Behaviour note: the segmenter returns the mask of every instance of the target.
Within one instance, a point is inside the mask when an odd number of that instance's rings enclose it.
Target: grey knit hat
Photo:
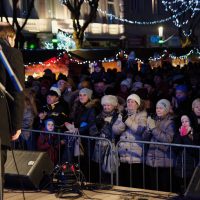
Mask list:
[[[82,88],[79,92],[79,94],[82,93],[82,94],[86,94],[90,100],[92,97],[93,91],[90,89],[86,88]]]
[[[162,99],[158,101],[156,105],[156,106],[160,106],[160,107],[164,108],[167,113],[170,111],[171,105],[170,101],[166,99]]]

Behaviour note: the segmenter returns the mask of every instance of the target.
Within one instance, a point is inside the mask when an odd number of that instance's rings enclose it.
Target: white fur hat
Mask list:
[[[170,101],[166,99],[162,99],[158,101],[156,105],[156,106],[160,106],[160,107],[164,108],[167,113],[170,111],[171,105]]]
[[[136,94],[132,94],[128,96],[127,101],[130,99],[135,101],[139,106],[141,102],[140,100],[140,97]]]
[[[112,106],[117,106],[118,104],[118,100],[116,96],[112,95],[106,95],[102,97],[101,102],[102,105],[109,104],[114,105]]]

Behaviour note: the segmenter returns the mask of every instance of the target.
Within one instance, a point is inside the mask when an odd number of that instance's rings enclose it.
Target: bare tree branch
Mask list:
[[[82,45],[83,40],[85,31],[88,26],[96,16],[97,8],[98,8],[98,4],[99,0],[90,0],[87,2],[90,8],[90,12],[87,18],[88,19],[84,19],[84,23],[81,27],[80,22],[81,12],[81,8],[84,2],[84,0],[73,0],[69,1],[69,0],[62,3],[70,10],[72,16],[74,32],[73,35],[74,39],[78,41],[75,43]]]

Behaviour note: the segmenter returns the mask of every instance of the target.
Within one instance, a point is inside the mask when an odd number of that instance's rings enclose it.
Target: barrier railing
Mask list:
[[[142,188],[147,188],[146,185],[146,152],[148,148],[147,146],[150,145],[160,146],[165,146],[169,147],[170,157],[169,159],[171,160],[172,167],[170,167],[170,192],[173,192],[173,179],[174,171],[173,167],[174,159],[176,158],[172,157],[172,156],[177,149],[179,149],[182,153],[182,161],[183,166],[180,166],[183,168],[182,173],[182,177],[184,185],[184,190],[185,192],[188,182],[187,184],[187,179],[188,177],[186,175],[188,170],[187,167],[187,152],[190,151],[195,151],[196,166],[198,164],[200,156],[200,146],[188,145],[177,144],[171,143],[162,143],[158,142],[142,141],[140,141],[120,140],[116,145],[116,151],[118,152],[121,141],[122,142],[141,144],[142,146],[142,161],[141,159],[143,177],[142,184]],[[75,138],[81,138],[82,140],[86,140],[89,147],[91,147],[91,143],[95,144],[95,142],[99,140],[104,141],[102,140],[106,141],[110,148],[112,147],[112,142],[106,138],[91,136],[79,135],[73,134],[69,132],[60,133],[56,132],[49,132],[45,131],[33,130],[24,129],[21,131],[26,131],[37,134],[40,133],[52,135],[57,135],[60,143],[62,137]],[[93,177],[91,177],[91,173],[93,170],[96,174],[97,172],[97,168],[96,170],[97,165],[94,166],[90,163],[92,163],[92,155],[91,149],[88,149],[89,154],[88,155],[88,162],[87,160],[88,168],[88,172],[89,176],[87,181],[90,182]],[[116,169],[116,175],[112,170],[111,174],[106,174],[106,176],[110,176],[110,184],[113,185],[113,184],[120,185],[119,174],[119,168],[117,164]],[[101,163],[98,163],[98,172],[99,182],[97,183],[104,183],[104,179],[102,182],[102,176]],[[158,177],[158,173],[157,171],[156,178],[156,189],[158,190],[159,186]],[[61,152],[59,147],[59,158],[58,162],[61,162]],[[80,165],[80,169],[81,167],[81,157],[78,157],[78,162]],[[132,187],[132,181],[130,178],[129,183],[129,187]],[[130,172],[132,167],[130,163]],[[111,154],[112,156],[112,151]]]
[[[88,156],[88,163],[87,161],[88,169],[88,180],[86,181],[90,182],[92,178],[91,175],[91,173],[92,171],[96,173],[95,169],[91,169],[91,163],[93,162],[92,159],[92,153],[90,148],[91,146],[91,141],[94,141],[93,144],[94,147],[94,143],[99,140],[102,141],[106,142],[109,147],[111,148],[112,146],[112,144],[110,140],[106,138],[99,137],[93,136],[88,136],[77,134],[72,133],[68,131],[64,132],[65,133],[54,132],[42,131],[38,130],[22,129],[22,133],[24,131],[32,133],[37,134],[43,134],[54,135],[58,136],[58,140],[59,146],[62,139],[62,138],[67,137],[67,139],[74,138],[79,138],[82,140],[87,140],[89,148],[87,149],[88,153],[87,158]],[[102,178],[101,162],[97,163],[96,163],[95,167],[98,165],[99,172],[98,177],[99,180],[98,183],[103,183]],[[113,185],[114,181],[114,175],[113,171],[109,174],[106,176],[110,176],[110,182],[109,184]],[[61,163],[61,148],[58,148],[58,154],[59,156],[58,163]],[[78,156],[78,157],[77,161],[81,169],[81,158],[85,156],[85,155],[83,156]],[[17,148],[18,145],[14,144],[14,149]],[[111,152],[111,157],[112,155],[112,150]],[[31,150],[35,150],[37,149],[33,149]]]
[[[124,142],[129,143],[141,144],[142,146],[142,155],[143,175],[143,188],[145,188],[145,182],[146,178],[145,177],[146,156],[146,152],[148,149],[144,146],[150,145],[154,145],[158,150],[158,145],[170,147],[169,148],[170,155],[169,160],[171,161],[170,174],[170,192],[174,191],[172,189],[173,184],[172,181],[173,172],[173,168],[176,167],[176,162],[177,156],[173,157],[173,153],[174,155],[176,151],[179,150],[183,152],[182,156],[183,156],[182,162],[183,166],[182,167],[183,169],[182,178],[184,182],[184,191],[181,192],[183,192],[185,191],[188,183],[185,182],[187,182],[186,179],[187,179],[186,174],[188,169],[186,167],[187,163],[187,157],[186,152],[188,152],[188,150],[194,150],[193,152],[193,154],[195,150],[198,151],[198,155],[196,151],[196,158],[195,156],[192,158],[196,160],[196,166],[198,165],[200,156],[200,146],[191,145],[187,145],[171,143],[149,142],[151,141],[135,141],[127,140],[123,139],[125,140],[120,140],[116,145],[116,149],[119,150],[120,143]],[[116,184],[119,185],[119,171],[117,171],[116,176]],[[158,178],[157,176],[156,183],[156,188],[158,191]],[[130,187],[131,185],[131,180],[130,182]]]

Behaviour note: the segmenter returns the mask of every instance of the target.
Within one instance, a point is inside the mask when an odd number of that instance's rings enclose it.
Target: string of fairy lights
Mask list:
[[[116,20],[120,21],[124,23],[124,22],[132,24],[143,25],[152,25],[164,23],[170,21],[174,19],[175,21],[179,16],[183,15],[183,14],[193,8],[191,7],[193,6],[190,6],[188,7],[184,10],[180,11],[177,13],[176,13],[169,17],[163,19],[151,21],[143,21],[133,20],[129,20],[124,18],[118,17],[115,15],[111,14],[106,11],[103,10],[99,8],[98,7],[97,11],[107,16],[107,17],[114,18]]]
[[[184,12],[184,15],[180,15],[173,19],[173,24],[174,22],[175,26],[179,28],[182,27],[184,36],[188,37],[192,34],[192,30],[187,26],[190,21],[190,19],[194,18],[195,14],[200,11],[199,10],[198,5],[199,7],[199,1],[197,0],[162,0],[162,4],[164,5],[166,13],[167,12],[169,12],[173,14],[174,15],[181,10],[186,10],[186,12]],[[185,29],[187,30],[184,30]]]
[[[97,62],[103,62],[101,63],[108,62],[112,62],[117,61],[119,60],[121,55],[123,55],[123,58],[127,60],[128,59],[128,55],[124,50],[123,52],[121,51],[111,58],[105,58],[101,60],[89,60],[81,61],[75,58],[69,52],[63,51],[65,52],[62,52],[54,59],[48,63],[44,62],[37,62],[29,63],[24,67],[33,66],[37,66],[38,64],[44,66],[50,66],[51,64],[55,64],[62,60],[64,54],[68,53],[67,54],[69,57],[69,61],[73,63],[75,63],[79,65],[96,63]],[[191,55],[195,55],[199,60],[200,62],[200,50],[198,49],[191,49],[187,54],[180,56],[175,56],[173,53],[168,55],[170,59],[188,59]],[[153,57],[151,57],[147,60],[152,61],[156,61],[160,60],[164,57],[165,57],[167,51],[165,50],[162,55],[157,54]],[[144,63],[141,59],[137,58],[135,58],[135,61],[142,63]]]
[[[164,5],[166,13],[167,12],[172,13],[172,16],[163,19],[151,21],[144,21],[130,20],[118,17],[114,15],[102,10],[103,9],[97,9],[98,11],[99,12],[107,16],[108,17],[113,18],[124,23],[126,22],[127,23],[141,25],[152,25],[164,23],[172,20],[176,27],[180,28],[185,26],[189,23],[190,19],[194,18],[195,14],[200,11],[199,6],[199,1],[197,0],[172,0],[174,1],[166,0],[168,1],[163,0],[162,3]],[[188,37],[192,34],[192,30],[190,29],[188,30],[183,30],[183,34],[187,37]]]

